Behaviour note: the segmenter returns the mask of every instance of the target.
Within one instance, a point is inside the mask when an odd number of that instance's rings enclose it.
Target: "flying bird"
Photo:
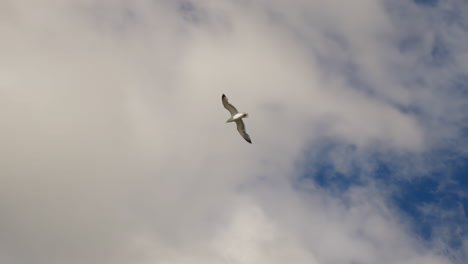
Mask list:
[[[239,113],[237,109],[231,104],[229,102],[227,97],[223,93],[222,98],[222,102],[224,107],[230,112],[231,116],[226,122],[227,123],[231,122],[235,122],[237,126],[237,129],[240,134],[245,140],[251,144],[252,144],[252,142],[249,135],[247,134],[245,129],[245,125],[242,119],[244,118],[248,118],[248,114],[244,112]]]

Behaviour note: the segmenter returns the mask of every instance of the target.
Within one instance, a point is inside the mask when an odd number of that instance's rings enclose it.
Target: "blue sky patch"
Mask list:
[[[388,202],[406,218],[410,220],[413,232],[422,239],[428,242],[442,240],[446,241],[448,245],[454,249],[458,249],[462,244],[462,240],[468,233],[468,197],[465,192],[468,187],[468,157],[460,153],[446,150],[433,151],[423,154],[423,158],[417,155],[400,155],[396,153],[378,153],[368,154],[364,158],[355,146],[338,143],[328,142],[319,147],[318,153],[304,160],[304,169],[303,180],[313,180],[318,187],[339,197],[352,187],[365,185],[371,182],[379,187],[387,196]],[[340,156],[352,157],[347,162],[346,169],[336,167],[332,160],[333,152],[346,153]],[[423,166],[424,170],[418,169],[413,166]]]

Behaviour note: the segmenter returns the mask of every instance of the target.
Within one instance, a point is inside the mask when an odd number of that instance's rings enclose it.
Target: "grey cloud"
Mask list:
[[[372,188],[351,192],[348,204],[312,186],[306,191],[293,189],[290,185],[296,174],[294,166],[307,145],[321,140],[324,135],[338,138],[364,149],[371,148],[378,142],[397,151],[420,152],[428,146],[426,127],[413,115],[402,111],[387,101],[405,105],[420,97],[391,80],[386,60],[408,63],[385,44],[395,30],[381,1],[357,1],[345,4],[341,1],[298,1],[286,4],[282,1],[171,2],[163,1],[44,1],[36,5],[25,0],[10,2],[6,19],[1,20],[0,67],[0,118],[3,122],[0,141],[2,162],[0,170],[0,259],[8,263],[282,263],[286,260],[304,263],[451,263],[437,249],[427,248],[405,232],[407,226]],[[219,100],[223,92],[252,115],[246,122],[255,145],[244,144],[233,129],[224,123],[226,113]],[[385,98],[381,100],[354,87],[336,66],[349,60],[356,64],[373,92]],[[329,38],[331,33],[343,39],[343,43]],[[327,67],[323,66],[321,58],[327,58]],[[429,102],[435,99],[428,93]]]

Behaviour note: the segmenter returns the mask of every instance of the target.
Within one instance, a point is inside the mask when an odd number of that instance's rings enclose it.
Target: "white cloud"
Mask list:
[[[281,263],[288,261],[304,263],[450,263],[437,250],[425,247],[405,231],[407,226],[372,188],[350,192],[348,203],[312,187],[309,193],[289,187],[295,172],[294,165],[308,144],[320,141],[324,135],[337,138],[364,149],[372,149],[377,143],[398,151],[419,152],[428,147],[426,126],[415,115],[402,112],[396,105],[408,105],[419,99],[419,94],[408,90],[392,78],[387,62],[410,63],[386,42],[397,32],[382,3],[368,0],[345,4],[341,1],[288,1],[196,1],[181,8],[182,1],[42,1],[39,5],[25,0],[2,3],[0,29],[3,37],[0,46],[0,117],[3,121],[0,154],[4,164],[0,167],[0,259],[7,263]],[[227,114],[220,102],[222,92],[240,109],[250,113],[247,128],[254,144],[245,144],[232,126],[224,124]],[[372,93],[361,90],[340,67],[348,63],[356,65],[363,83]],[[454,33],[453,42],[459,44]]]

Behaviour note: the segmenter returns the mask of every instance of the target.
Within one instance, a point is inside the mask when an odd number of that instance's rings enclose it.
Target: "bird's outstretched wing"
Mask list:
[[[222,98],[222,102],[224,107],[229,111],[232,116],[233,116],[238,113],[237,109],[231,104],[228,101],[228,99],[223,93]]]
[[[250,137],[246,132],[244,123],[241,119],[235,121],[237,126],[237,129],[240,134],[245,140],[251,144],[252,144]]]

